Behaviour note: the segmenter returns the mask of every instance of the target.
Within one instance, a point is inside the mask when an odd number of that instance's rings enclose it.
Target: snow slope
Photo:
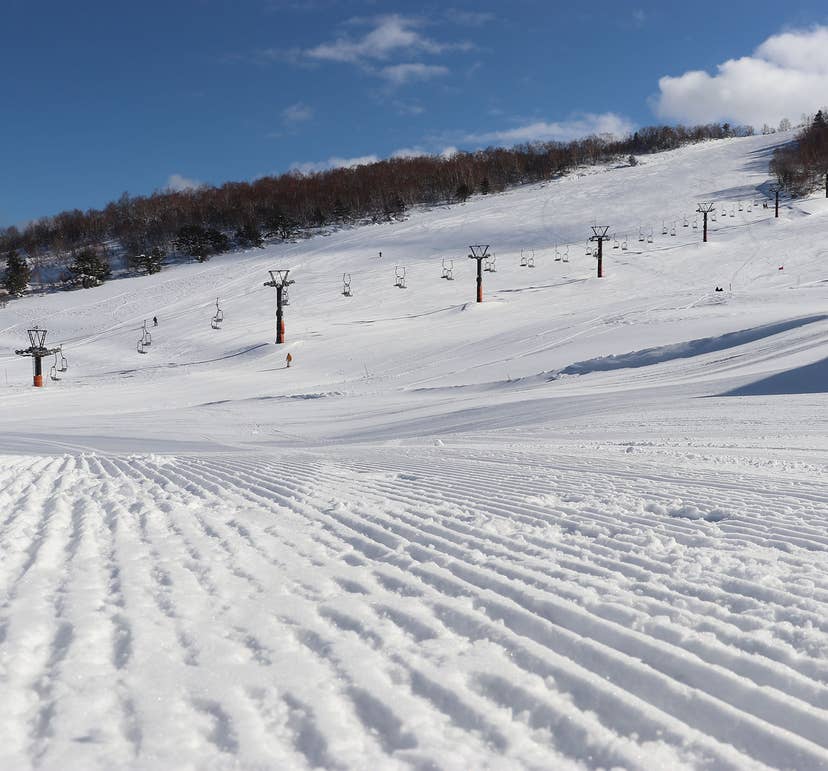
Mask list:
[[[760,205],[776,135],[706,143],[643,159],[638,167],[586,169],[565,179],[413,214],[405,222],[356,228],[75,292],[25,298],[0,310],[0,554],[0,768],[80,768],[828,768],[828,508],[826,414],[828,383],[828,277],[822,241],[828,209],[824,198],[784,204],[778,220]],[[28,363],[12,355],[34,322],[49,328],[48,343],[62,343],[71,367],[62,380],[32,390]],[[276,267],[292,269],[286,345],[273,346],[273,290],[261,285]],[[605,243],[605,279],[598,280],[584,242],[596,221],[618,234],[619,249]],[[486,303],[475,304],[471,243],[491,243],[498,272],[484,274]],[[697,200],[715,199],[720,213],[706,245],[692,225]],[[146,356],[135,351],[142,321],[157,314],[160,322]],[[227,318],[219,331],[209,327],[217,295]],[[394,265],[406,267],[408,289],[394,288]],[[454,259],[454,281],[440,280],[442,258]],[[354,297],[341,296],[343,272],[351,273]],[[521,251],[535,256],[536,268],[519,267]]]

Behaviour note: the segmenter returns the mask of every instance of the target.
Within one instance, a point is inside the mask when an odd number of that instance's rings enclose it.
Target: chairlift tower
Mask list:
[[[603,278],[602,249],[603,240],[607,240],[607,234],[609,230],[609,226],[592,226],[593,235],[588,240],[597,242],[597,278]]]
[[[476,302],[483,303],[483,279],[482,275],[483,265],[483,261],[487,259],[488,253],[489,245],[470,245],[471,254],[467,255],[469,259],[473,259],[477,261],[476,287],[477,291]]]
[[[708,238],[708,215],[715,210],[715,203],[708,201],[704,202],[699,202],[698,205],[697,212],[703,214],[703,242],[707,242]]]
[[[42,360],[45,357],[62,353],[60,347],[52,348],[45,347],[45,339],[48,331],[37,326],[27,331],[30,342],[29,348],[15,350],[16,355],[32,357],[34,369],[33,382],[33,387],[43,387]]]
[[[276,289],[277,312],[276,315],[276,344],[284,344],[285,326],[283,316],[283,299],[286,288],[290,285],[296,282],[292,280],[288,280],[289,269],[287,270],[272,270],[268,271],[271,277],[270,282],[264,282],[263,286],[270,286]]]
[[[773,193],[775,197],[775,218],[779,218],[779,196],[782,189],[780,185],[772,185],[769,189],[771,193]]]

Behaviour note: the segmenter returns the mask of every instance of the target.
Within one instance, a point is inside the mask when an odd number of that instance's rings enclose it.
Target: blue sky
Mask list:
[[[117,0],[3,0],[4,44],[0,51],[3,104],[0,128],[0,227],[69,209],[101,207],[124,192],[146,194],[159,189],[254,178],[295,168],[306,171],[413,152],[435,153],[608,131],[618,133],[652,123],[721,120],[757,124],[816,110],[813,93],[828,94],[828,9],[823,1],[689,3],[526,0],[434,3],[378,2],[364,0],[175,0],[122,3]]]

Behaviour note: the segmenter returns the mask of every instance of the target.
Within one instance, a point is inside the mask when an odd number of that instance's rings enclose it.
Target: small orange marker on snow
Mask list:
[[[286,368],[290,368],[293,358],[291,353],[286,354]]]

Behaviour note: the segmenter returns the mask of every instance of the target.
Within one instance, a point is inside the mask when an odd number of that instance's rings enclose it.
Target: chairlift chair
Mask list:
[[[562,259],[557,243],[555,246],[555,256],[554,260],[557,261],[561,261]]]
[[[628,249],[628,238],[626,234],[625,235],[624,240],[621,245],[621,250],[623,251],[627,251]]]
[[[739,201],[738,204],[738,209],[739,211],[743,211],[743,205],[742,201]]]
[[[58,372],[64,372],[68,371],[68,362],[65,356],[62,352],[62,347],[59,347],[56,356],[56,367]],[[57,358],[59,355],[59,359]]]
[[[140,354],[144,354],[148,352],[145,350],[143,338],[142,338],[137,341],[137,352]]]
[[[677,226],[675,221],[672,226],[670,232],[670,236],[674,238],[677,234]]]
[[[694,220],[692,226],[693,229],[698,229],[698,218],[694,218]]]
[[[342,294],[346,297],[352,297],[351,280],[351,275],[348,273],[343,273],[343,289]]]
[[[613,238],[613,244],[612,248],[614,249],[618,249],[620,248],[620,244],[618,239],[616,235],[614,233]]]
[[[494,254],[491,254],[484,260],[483,265],[483,270],[489,272],[496,272],[496,259]]]
[[[531,250],[531,255],[527,257],[527,267],[532,268],[536,267],[535,266],[535,255],[534,250]]]
[[[519,266],[522,267],[527,267],[528,263],[527,257],[525,256],[524,251],[525,250],[521,249],[521,254]]]
[[[50,369],[50,379],[54,381],[59,381],[60,379],[58,372],[58,352],[56,349],[55,354],[55,360]]]
[[[586,256],[592,256],[592,249],[590,245],[590,241],[588,239],[586,242],[586,248],[585,252]]]
[[[395,266],[395,286],[402,289],[406,288],[406,268],[403,266]]]
[[[653,229],[651,228],[648,233],[647,236],[647,243],[653,244],[652,243],[654,242],[654,238]]]
[[[687,217],[684,217],[683,222],[683,227],[687,228],[688,226],[689,228],[689,222]]]
[[[666,235],[668,234],[668,230],[665,222],[663,220],[662,225],[662,235]]]
[[[446,259],[442,257],[442,273],[441,278],[448,280],[454,280],[453,273],[453,259],[446,261]]]
[[[215,314],[211,320],[211,327],[216,330],[222,328],[220,326],[224,319],[224,315],[222,310],[219,304],[219,300],[217,297],[216,304],[217,309]]]
[[[567,245],[563,256],[562,259],[563,262],[569,262],[569,245]]]
[[[645,235],[643,229],[644,228],[639,228],[639,232],[638,241],[640,242],[644,242],[645,240]]]

